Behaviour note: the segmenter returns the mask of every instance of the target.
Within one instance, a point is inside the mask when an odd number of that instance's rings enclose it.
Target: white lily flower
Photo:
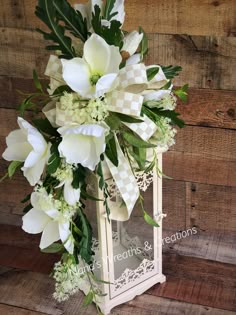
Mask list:
[[[63,189],[63,193],[65,201],[71,206],[75,206],[78,201],[79,203],[80,197],[80,192],[81,192],[79,188],[77,189],[73,188],[72,184],[73,180],[73,166],[69,164],[63,163],[62,162],[62,166],[56,170],[58,171],[51,175],[56,178],[60,181],[59,185],[55,188],[58,188],[64,186]]]
[[[33,207],[28,213],[23,216],[23,224],[22,229],[26,232],[31,234],[35,234],[42,233],[40,244],[40,249],[45,249],[56,241],[61,240],[64,246],[70,254],[73,254],[74,247],[73,238],[70,228],[70,221],[68,217],[58,210],[52,197],[47,194],[45,190],[37,192],[33,192],[31,195],[31,203]]]
[[[75,4],[74,6],[75,10],[79,10],[83,17],[84,18],[86,18],[87,22],[88,29],[93,32],[92,25],[91,26],[92,14],[94,13],[94,9],[95,5],[99,6],[101,10],[101,15],[103,15],[104,9],[104,2],[101,0],[90,0],[85,4]],[[110,21],[116,20],[120,22],[122,26],[123,25],[125,17],[124,4],[124,0],[116,0],[113,7],[111,11],[111,15],[115,13],[118,13],[112,17],[111,20],[109,21],[102,19],[102,25],[110,27]]]
[[[143,33],[140,34],[139,32],[135,31],[132,32],[125,36],[124,41],[123,47],[122,47],[121,51],[123,51],[128,52],[130,56],[134,55],[138,48],[143,38]]]
[[[84,49],[84,53],[83,58],[74,58],[70,60],[62,59],[63,71],[63,78],[73,91],[79,93],[82,97],[89,98],[95,97],[97,98],[114,89],[118,85],[117,78],[120,64],[122,59],[118,47],[108,45],[104,39],[96,34],[94,34],[85,42]]]
[[[59,152],[61,157],[65,158],[66,162],[69,164],[80,164],[83,166],[88,168],[93,171],[100,160],[100,155],[105,152],[106,145],[105,141],[105,137],[107,133],[107,129],[99,125],[92,124],[88,125],[84,124],[85,125],[75,125],[62,127],[57,130],[62,136],[62,141],[58,147]]]
[[[5,160],[10,161],[17,161],[24,162],[22,169],[24,175],[27,179],[32,187],[39,181],[41,176],[48,161],[50,153],[50,148],[51,144],[46,142],[44,138],[39,131],[21,117],[18,117],[18,124],[20,128],[11,132],[6,138],[7,148],[4,152],[2,156]]]

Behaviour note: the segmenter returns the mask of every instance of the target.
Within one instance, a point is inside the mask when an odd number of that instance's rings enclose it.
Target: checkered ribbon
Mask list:
[[[137,134],[144,140],[146,141],[150,139],[157,129],[157,127],[155,123],[145,115],[142,117],[143,121],[142,123],[123,123]]]
[[[148,87],[148,82],[146,72],[146,66],[143,64],[135,64],[133,65],[129,65],[121,69],[119,73],[119,79],[120,83],[118,89],[128,91],[126,92],[138,93],[142,92],[144,90]]]
[[[49,76],[49,77],[54,79],[58,81],[64,81],[62,77],[62,65],[60,59],[56,56],[52,55],[51,54],[45,71],[45,75]]]
[[[124,202],[126,203],[126,207],[121,207],[116,203],[112,201],[111,214],[111,218],[115,220],[124,221],[128,220],[135,204],[139,196],[139,188],[135,178],[130,167],[130,166],[121,149],[118,141],[115,136],[117,151],[117,155],[119,163],[117,168],[106,156],[105,158],[106,162],[115,182]]]
[[[130,93],[123,91],[119,90],[115,90],[115,91],[109,94],[107,99],[108,107],[109,110],[112,111],[125,114],[128,115],[139,117],[140,115],[143,102],[143,96],[136,94]]]

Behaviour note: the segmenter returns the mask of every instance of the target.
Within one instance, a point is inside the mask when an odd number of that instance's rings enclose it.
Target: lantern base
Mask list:
[[[153,286],[158,283],[163,283],[166,281],[166,277],[162,274],[152,277],[152,278],[145,281],[141,284],[138,285],[138,287],[135,287],[125,292],[111,300],[106,304],[108,305],[99,305],[100,308],[104,315],[106,315],[110,314],[111,309],[118,305],[123,304],[134,299],[137,296],[142,294]]]
[[[137,296],[142,294],[153,286],[158,283],[163,283],[166,281],[166,277],[162,274],[157,274],[159,275],[154,276],[150,279],[148,279],[137,286],[130,289],[124,292],[118,296],[110,300],[106,301],[105,301],[106,296],[104,299],[100,299],[99,301],[94,301],[99,307],[104,315],[108,315],[114,307],[125,303],[132,300]],[[80,289],[82,291],[86,294],[88,294],[89,288],[85,285],[86,286],[81,286]]]

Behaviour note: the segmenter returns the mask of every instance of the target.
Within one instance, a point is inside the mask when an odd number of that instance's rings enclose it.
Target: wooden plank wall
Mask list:
[[[164,211],[169,215],[164,224],[166,228],[176,230],[194,226],[208,232],[236,232],[236,77],[236,11],[235,0],[190,0],[186,1],[164,0],[126,0],[127,21],[124,28],[132,30],[142,25],[147,32],[150,40],[150,50],[147,62],[151,64],[157,63],[165,65],[173,64],[182,66],[184,70],[176,81],[177,86],[188,82],[191,87],[188,104],[179,104],[178,109],[188,125],[178,133],[176,144],[164,157],[164,172],[174,180],[164,180]],[[16,125],[16,107],[20,99],[15,89],[32,90],[32,70],[36,68],[42,78],[48,55],[44,48],[45,44],[41,37],[34,29],[42,26],[33,13],[37,0],[0,0],[1,11],[0,28],[0,112],[1,119],[0,130],[0,153],[4,150],[5,137]],[[23,194],[29,191],[28,185],[24,179],[17,175],[15,179],[6,181],[1,186],[0,223],[20,225],[22,209],[20,201]],[[6,163],[0,160],[0,174],[4,174]]]

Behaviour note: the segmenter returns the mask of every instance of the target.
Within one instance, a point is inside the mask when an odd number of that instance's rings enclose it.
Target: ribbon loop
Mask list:
[[[124,90],[128,92],[135,93],[139,93],[146,89],[148,85],[148,83],[146,71],[146,66],[143,64],[135,64],[133,65],[129,65],[121,69],[119,73],[119,77],[120,83],[118,89]]]

